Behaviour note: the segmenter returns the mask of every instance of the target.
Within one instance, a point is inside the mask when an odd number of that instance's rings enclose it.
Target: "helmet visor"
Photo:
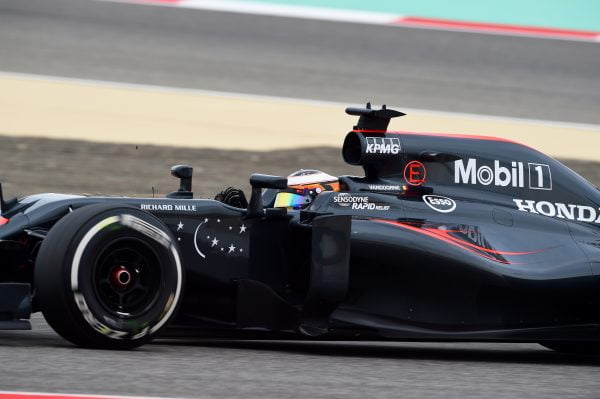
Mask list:
[[[274,207],[279,208],[301,208],[306,206],[312,202],[312,199],[310,195],[302,195],[286,192],[279,192],[276,197]]]

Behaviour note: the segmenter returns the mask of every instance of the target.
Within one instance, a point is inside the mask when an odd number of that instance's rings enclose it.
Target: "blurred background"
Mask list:
[[[120,1],[84,0],[0,0],[0,177],[7,197],[42,192],[94,193],[136,195],[164,194],[178,187],[168,170],[172,164],[187,163],[195,168],[194,190],[197,196],[211,197],[227,186],[247,187],[248,176],[254,172],[285,175],[301,168],[318,168],[332,175],[361,174],[362,170],[343,164],[340,150],[343,138],[357,120],[343,113],[346,105],[385,104],[408,114],[392,121],[392,130],[477,134],[506,137],[548,152],[600,186],[600,0],[493,1],[473,0],[142,0]],[[128,353],[74,349],[60,338],[38,317],[33,317],[34,332],[0,332],[0,389],[187,397],[244,397],[279,398],[288,396],[358,398],[405,397],[589,397],[600,389],[597,360],[552,353],[535,344],[501,344],[269,342],[159,342]]]
[[[166,193],[174,188],[168,170],[173,163],[188,163],[196,168],[195,193],[209,197],[227,185],[245,186],[250,172],[285,174],[301,168],[320,168],[331,174],[361,173],[341,161],[339,147],[355,119],[344,114],[344,107],[369,101],[394,107],[409,114],[393,122],[391,129],[505,136],[533,146],[560,158],[598,184],[595,172],[600,144],[600,2],[593,0],[550,0],[542,2],[457,0],[425,0],[421,1],[301,0],[238,1],[220,0],[0,0],[0,177],[9,195],[21,195],[41,191],[58,191],[117,194]]]

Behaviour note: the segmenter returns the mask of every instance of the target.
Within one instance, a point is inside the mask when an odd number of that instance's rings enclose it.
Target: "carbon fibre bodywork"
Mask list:
[[[322,192],[306,210],[269,209],[269,189],[264,196],[265,213],[251,216],[248,211],[208,199],[86,197],[44,193],[14,202],[1,215],[10,221],[0,227],[0,241],[6,249],[0,271],[3,283],[31,283],[37,247],[54,224],[72,210],[98,203],[132,206],[158,216],[175,236],[187,277],[182,304],[170,327],[173,334],[227,334],[261,336],[319,337],[325,339],[552,341],[599,341],[600,335],[600,192],[587,181],[557,161],[526,146],[500,139],[470,136],[392,132],[385,130],[393,114],[367,109],[353,111],[362,121],[346,138],[342,155],[348,163],[365,166],[365,177],[341,176],[341,192]]]

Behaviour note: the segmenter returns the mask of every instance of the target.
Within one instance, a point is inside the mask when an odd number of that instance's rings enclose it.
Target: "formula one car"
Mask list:
[[[302,170],[286,178],[256,174],[249,177],[252,190],[249,202],[241,190],[227,188],[214,200],[192,198],[192,167],[178,165],[171,170],[180,181],[180,189],[164,198],[126,198],[44,194],[1,201],[0,238],[0,329],[28,329],[30,312],[41,311],[50,325],[64,338],[83,347],[123,349],[137,347],[161,333],[229,337],[375,340],[538,342],[552,349],[575,352],[598,352],[600,341],[600,191],[589,182],[555,160],[531,148],[504,139],[464,135],[431,134],[387,131],[390,119],[404,115],[396,110],[350,107],[346,113],[361,117],[343,143],[343,158],[348,164],[364,166],[365,176],[334,177],[315,170]]]

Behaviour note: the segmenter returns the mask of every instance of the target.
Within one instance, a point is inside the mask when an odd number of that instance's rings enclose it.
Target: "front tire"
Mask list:
[[[77,345],[85,347],[111,349],[131,349],[147,343],[159,334],[173,316],[180,301],[183,284],[183,271],[178,251],[171,233],[161,221],[152,215],[132,207],[100,204],[87,206],[70,213],[54,225],[43,242],[37,258],[34,275],[35,296],[44,316],[51,327],[64,338]]]

